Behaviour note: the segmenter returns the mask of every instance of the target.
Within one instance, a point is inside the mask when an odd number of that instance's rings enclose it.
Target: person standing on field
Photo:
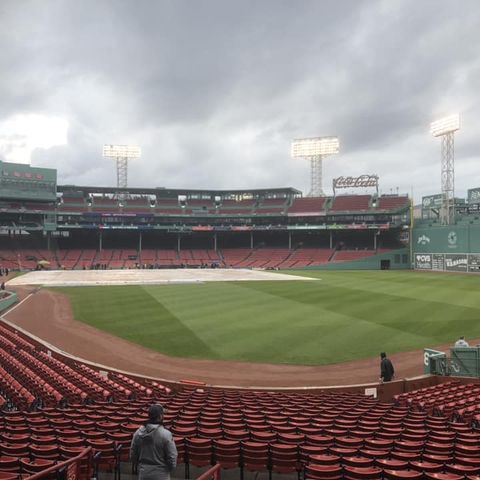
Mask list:
[[[464,336],[460,336],[458,340],[456,342],[454,346],[455,347],[469,347],[469,345],[467,341],[466,341]]]
[[[149,412],[149,418],[145,425],[139,428],[134,435],[131,444],[130,454],[131,460],[134,465],[138,465],[138,480],[170,480],[170,475],[176,467],[177,457],[177,450],[171,432],[163,427],[163,407],[159,404],[150,405]]]
[[[393,365],[389,358],[387,358],[386,354],[387,353],[383,352],[380,355],[381,359],[381,363],[380,366],[381,370],[380,377],[380,382],[389,382],[394,379],[394,374],[395,374]]]

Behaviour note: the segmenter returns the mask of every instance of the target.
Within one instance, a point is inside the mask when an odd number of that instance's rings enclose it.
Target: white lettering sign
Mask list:
[[[357,188],[378,187],[378,175],[361,175],[357,177],[343,177],[343,176],[333,179],[333,189],[342,188]]]
[[[467,260],[465,258],[459,259],[453,259],[447,258],[446,260],[446,264],[448,267],[452,267],[461,265],[465,265],[467,264]]]
[[[418,237],[417,243],[422,245],[426,245],[430,243],[430,238],[423,234],[422,236]]]

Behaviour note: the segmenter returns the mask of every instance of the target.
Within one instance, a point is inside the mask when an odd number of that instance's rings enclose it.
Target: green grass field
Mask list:
[[[386,271],[350,272],[296,271],[290,273],[319,278],[319,281],[220,282],[186,285],[87,287],[55,289],[70,295],[76,319],[123,338],[169,355],[182,357],[314,365],[334,363],[376,356],[383,350],[393,353],[453,342],[462,333],[469,338],[480,337],[480,277],[461,275]]]

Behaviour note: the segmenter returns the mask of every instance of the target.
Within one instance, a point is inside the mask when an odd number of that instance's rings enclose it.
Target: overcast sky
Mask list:
[[[379,174],[382,193],[414,191],[414,197],[440,192],[440,142],[428,134],[431,120],[460,111],[463,127],[456,135],[456,194],[464,196],[467,188],[479,186],[480,106],[480,4],[478,0],[234,0],[0,0],[0,159],[57,168],[60,184],[115,186],[116,182],[114,164],[101,156],[103,143],[141,145],[142,158],[129,164],[129,186],[188,188],[234,188],[295,187],[306,193],[309,189],[309,163],[290,158],[290,141],[294,137],[339,135],[341,154],[325,160],[324,189],[330,194],[332,178],[342,175]]]

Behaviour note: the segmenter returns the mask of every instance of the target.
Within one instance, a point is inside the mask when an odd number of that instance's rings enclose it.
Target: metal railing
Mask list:
[[[198,477],[197,478],[196,480],[211,480],[209,479],[216,480],[221,480],[221,468],[220,464],[216,464],[209,469]]]
[[[73,480],[87,480],[91,478],[92,468],[92,447],[87,447],[77,456],[56,464],[44,470],[27,477],[23,476],[23,480],[37,480],[55,477],[58,479]]]

